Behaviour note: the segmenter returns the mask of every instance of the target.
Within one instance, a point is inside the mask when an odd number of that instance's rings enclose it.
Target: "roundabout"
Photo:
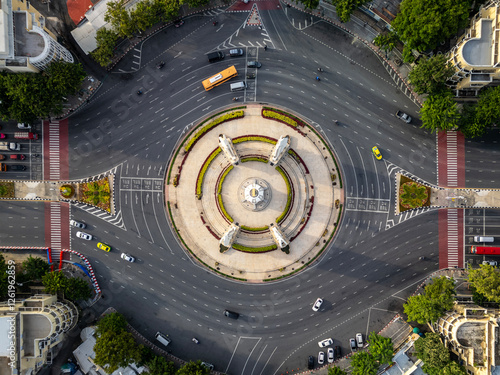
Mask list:
[[[217,113],[195,125],[178,144],[169,163],[166,185],[167,208],[174,233],[191,256],[214,272],[237,280],[255,283],[276,280],[299,272],[316,260],[331,243],[340,220],[342,211],[342,190],[340,172],[333,152],[327,140],[301,119],[283,110],[255,105],[246,105]]]

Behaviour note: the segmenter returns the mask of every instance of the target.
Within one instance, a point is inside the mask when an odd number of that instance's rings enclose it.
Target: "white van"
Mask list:
[[[155,334],[155,338],[161,343],[166,346],[168,346],[171,342],[171,340],[165,335],[160,332],[158,332]]]
[[[230,87],[231,92],[243,90],[247,88],[247,86],[246,82],[242,81],[238,82],[236,82],[231,84]]]
[[[474,236],[474,242],[478,243],[485,242],[490,242],[488,243],[494,242],[494,237],[488,236]]]

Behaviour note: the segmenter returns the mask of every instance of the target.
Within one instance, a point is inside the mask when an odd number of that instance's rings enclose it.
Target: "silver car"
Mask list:
[[[76,234],[77,237],[80,238],[84,239],[85,240],[92,240],[93,236],[84,232],[78,231]]]
[[[135,262],[135,258],[132,256],[125,253],[122,253],[121,256],[121,258],[129,262]]]
[[[84,229],[86,228],[86,224],[75,220],[70,220],[70,225],[77,228]]]
[[[333,340],[332,338],[328,338],[328,339],[323,340],[319,342],[318,343],[319,347],[325,347],[329,346],[333,344]]]

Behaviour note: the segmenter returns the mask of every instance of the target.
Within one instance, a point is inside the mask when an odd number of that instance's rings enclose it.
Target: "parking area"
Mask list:
[[[470,209],[464,211],[464,236],[465,258],[465,262],[473,267],[477,267],[484,261],[496,261],[500,262],[500,255],[489,255],[471,254],[472,246],[491,246],[500,247],[500,209]],[[491,237],[495,238],[493,242],[474,242],[474,236]]]
[[[43,179],[43,173],[42,165],[43,159],[42,154],[43,150],[42,137],[42,127],[40,122],[33,123],[30,128],[19,128],[17,122],[1,122],[0,134],[2,145],[6,143],[8,146],[2,146],[0,153],[0,161],[3,165],[1,169],[1,179],[39,180]],[[26,137],[21,139],[19,133],[23,133]],[[15,143],[14,147],[9,146],[11,143]],[[18,144],[20,149],[15,150]],[[38,139],[30,139],[31,136]]]

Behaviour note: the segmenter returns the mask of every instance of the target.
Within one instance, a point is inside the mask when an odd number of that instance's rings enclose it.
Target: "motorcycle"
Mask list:
[[[142,95],[143,91],[142,93],[142,90],[139,90],[135,93],[139,96]]]
[[[158,68],[156,69],[162,69],[165,64],[162,60],[161,62],[158,63],[156,67]]]

